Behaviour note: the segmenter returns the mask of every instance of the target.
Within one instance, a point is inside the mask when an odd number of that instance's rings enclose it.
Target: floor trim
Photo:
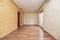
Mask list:
[[[46,32],[52,37],[56,40],[58,40],[48,32],[42,28],[42,27],[38,25],[38,27],[39,27],[44,31]]]
[[[34,25],[29,24],[25,24],[22,26],[38,26],[38,24],[32,24]]]
[[[0,40],[3,39],[9,35],[17,30],[18,30],[18,28],[14,30],[13,31],[6,35],[2,38],[0,38]]]

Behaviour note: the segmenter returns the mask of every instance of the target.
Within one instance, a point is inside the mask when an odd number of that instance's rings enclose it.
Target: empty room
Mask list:
[[[60,40],[60,0],[0,0],[0,40]]]

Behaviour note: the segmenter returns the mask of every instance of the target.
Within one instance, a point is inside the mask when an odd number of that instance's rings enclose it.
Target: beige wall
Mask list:
[[[13,31],[17,29],[17,10],[18,10],[16,6],[10,1],[12,0],[1,0],[0,3],[0,38],[2,38]]]
[[[21,28],[24,24],[24,13],[20,13],[20,26]]]
[[[35,13],[24,13],[24,25],[33,25],[38,24],[38,16],[37,15],[39,14]]]
[[[50,0],[49,2],[45,4],[43,9],[44,15],[44,29],[56,38],[58,39],[56,40],[60,40],[60,0]]]
[[[12,6],[16,9],[14,10],[17,10],[17,13],[20,12],[20,18],[19,16],[20,20],[20,27],[23,26],[24,22],[24,13],[15,3],[11,0],[9,2],[11,5]]]

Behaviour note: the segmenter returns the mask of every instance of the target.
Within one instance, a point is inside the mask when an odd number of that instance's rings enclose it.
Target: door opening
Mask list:
[[[20,12],[18,10],[18,30],[20,27]]]
[[[39,24],[42,28],[43,26],[43,12],[39,13]]]

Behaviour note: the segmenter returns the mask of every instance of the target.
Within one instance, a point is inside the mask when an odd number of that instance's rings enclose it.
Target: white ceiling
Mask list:
[[[14,2],[25,12],[35,12],[39,9],[41,4],[43,1],[44,0],[13,0],[13,2]]]

